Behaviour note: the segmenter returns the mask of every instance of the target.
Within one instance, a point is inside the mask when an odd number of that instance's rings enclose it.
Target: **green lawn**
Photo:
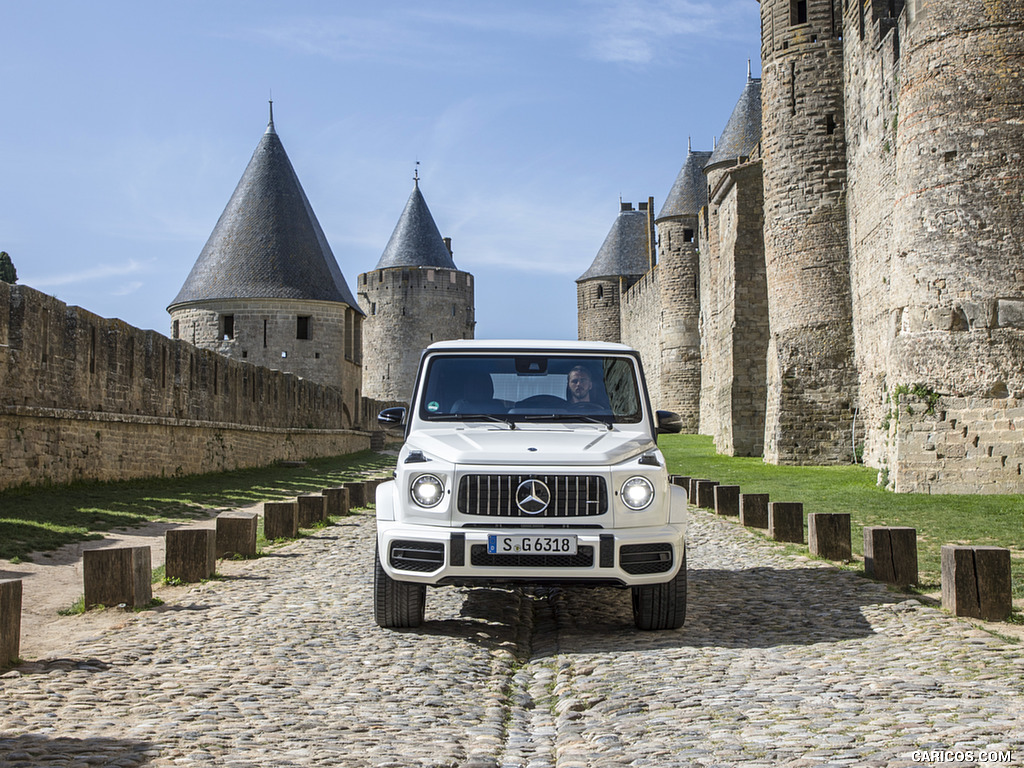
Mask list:
[[[394,466],[394,457],[367,452],[347,456],[313,461],[297,468],[278,466],[176,478],[166,478],[110,483],[84,483],[67,486],[33,487],[0,492],[0,559],[25,558],[30,552],[45,552],[73,542],[101,538],[104,531],[154,522],[186,521],[208,516],[215,510],[289,498],[301,493],[317,492],[363,474],[383,475]]]
[[[659,445],[667,458],[670,472],[741,486],[741,492],[768,493],[772,501],[803,502],[805,513],[824,512],[847,512],[851,515],[854,552],[863,555],[863,527],[872,525],[909,526],[918,530],[919,564],[922,591],[937,591],[940,587],[940,549],[943,544],[966,544],[999,546],[1011,549],[1015,598],[1024,598],[1024,496],[934,495],[894,494],[876,485],[877,471],[861,466],[811,467],[788,467],[765,464],[760,458],[736,458],[716,455],[711,437],[688,435],[667,435],[659,438]]]

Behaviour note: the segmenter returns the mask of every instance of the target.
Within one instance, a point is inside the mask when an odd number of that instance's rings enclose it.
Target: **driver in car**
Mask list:
[[[568,399],[570,403],[590,402],[593,384],[590,372],[583,365],[579,365],[571,369],[568,378]]]

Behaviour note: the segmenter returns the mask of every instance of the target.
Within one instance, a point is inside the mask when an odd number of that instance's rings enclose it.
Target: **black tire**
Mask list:
[[[408,628],[420,626],[424,622],[426,595],[426,585],[397,581],[391,578],[382,567],[378,551],[375,547],[374,592],[374,614],[376,623],[383,628]]]
[[[680,568],[677,574],[671,581],[659,584],[636,586],[632,587],[632,604],[635,624],[638,629],[646,631],[677,629],[682,626],[685,620],[687,596],[687,576],[685,550],[684,548]]]

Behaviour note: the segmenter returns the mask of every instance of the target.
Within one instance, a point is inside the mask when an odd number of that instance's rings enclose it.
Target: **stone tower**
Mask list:
[[[272,110],[269,124],[224,211],[177,296],[168,307],[172,322],[172,337],[266,368],[288,372],[338,388],[343,393],[352,425],[359,422],[361,335],[362,316],[274,127]]]
[[[407,401],[411,395],[420,354],[425,347],[436,341],[473,338],[475,323],[473,275],[456,268],[448,240],[442,238],[421,192],[417,175],[412,192],[387,245],[374,270],[358,276],[358,291],[361,306],[366,315],[364,330],[366,354],[363,366],[365,396],[386,401]]]
[[[842,10],[840,0],[765,0],[761,3],[763,102],[762,149],[765,210],[764,237],[771,335],[767,363],[768,385],[764,455],[769,463],[822,464],[851,462],[853,415],[857,399],[857,374],[855,370],[846,214],[846,146],[845,139]]]
[[[707,186],[702,170],[711,157],[712,152],[694,151],[689,146],[686,159],[656,219],[659,284],[662,292],[661,363],[662,378],[660,407],[677,412],[682,418],[684,432],[694,433],[698,432],[701,370],[700,331],[699,214],[707,203]]]
[[[622,342],[620,316],[621,296],[654,266],[654,231],[653,212],[649,203],[639,203],[639,210],[634,210],[632,203],[620,203],[620,211],[589,269],[577,279],[578,335],[579,340],[617,342]]]
[[[764,257],[762,171],[759,152],[762,118],[762,83],[748,72],[747,81],[712,154],[704,167],[708,204],[703,213],[700,270],[701,292],[702,366],[700,432],[713,435],[717,451],[729,455],[760,456],[763,450],[766,391],[766,359],[768,339],[767,293]]]

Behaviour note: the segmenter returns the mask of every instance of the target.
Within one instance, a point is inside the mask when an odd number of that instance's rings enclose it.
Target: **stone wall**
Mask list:
[[[640,353],[649,395],[652,405],[656,409],[668,409],[663,405],[662,382],[662,335],[651,330],[661,327],[663,310],[661,288],[659,284],[659,268],[655,267],[628,289],[621,297],[621,342],[637,349]]]
[[[578,333],[578,339],[592,341],[621,342],[620,295],[622,291],[619,278],[596,278],[577,283]]]
[[[340,391],[291,375],[250,365],[114,320],[105,319],[30,288],[0,284],[0,488],[31,484],[186,474],[268,464],[277,459],[293,459],[346,453],[368,447],[369,435],[356,429],[360,425],[359,400],[350,405]]]
[[[391,268],[360,274],[357,280],[358,301],[366,316],[363,328],[364,349],[363,374],[364,395],[383,400],[409,401],[422,350],[435,341],[473,338],[475,323],[473,275],[457,270],[426,268]]]

